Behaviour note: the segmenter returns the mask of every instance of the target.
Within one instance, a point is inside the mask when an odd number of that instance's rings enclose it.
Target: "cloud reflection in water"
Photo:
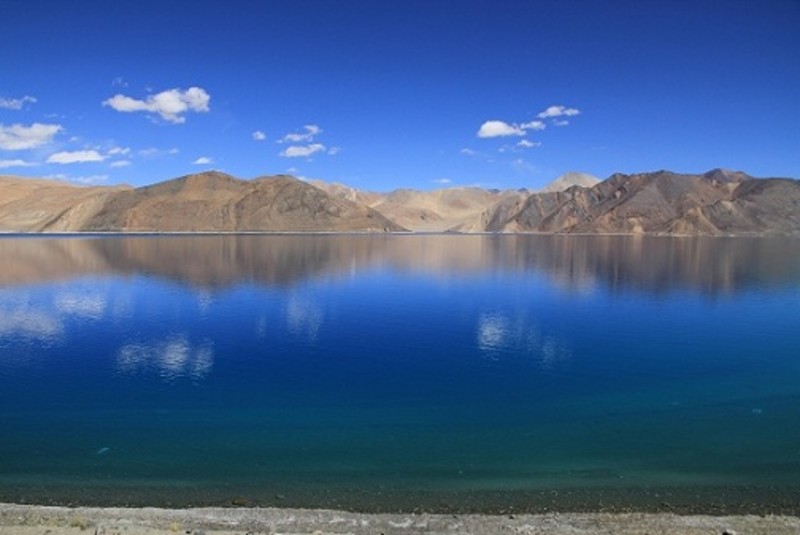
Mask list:
[[[324,314],[320,306],[316,303],[304,297],[293,296],[288,299],[286,306],[286,318],[288,330],[293,334],[307,337],[311,341],[315,340],[323,321]]]
[[[134,373],[153,370],[165,379],[174,379],[182,377],[189,377],[193,379],[201,379],[207,376],[213,367],[214,355],[212,344],[208,341],[194,347],[184,335],[178,335],[153,344],[141,344],[133,343],[125,345],[119,350],[117,358],[118,369],[124,373]]]
[[[54,341],[63,336],[64,328],[61,318],[30,307],[19,307],[12,309],[0,309],[0,337],[17,337],[25,339],[34,339],[44,341]]]
[[[483,312],[478,319],[476,340],[478,348],[491,360],[499,360],[500,354],[519,355],[524,355],[536,361],[542,368],[549,368],[562,361],[568,360],[571,356],[572,352],[567,342],[554,335],[544,335],[538,323],[526,321],[522,316],[513,321],[505,314],[497,312]]]

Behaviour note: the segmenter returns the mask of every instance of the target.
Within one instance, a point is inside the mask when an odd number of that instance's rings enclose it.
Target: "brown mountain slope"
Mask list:
[[[411,230],[433,232],[447,231],[474,219],[487,209],[503,199],[516,195],[516,191],[492,191],[474,187],[454,187],[425,192],[408,189],[401,189],[393,191],[371,206],[393,221]]]
[[[320,189],[289,176],[262,177],[248,182],[216,171],[183,177],[165,182],[116,194],[108,198],[104,206],[79,230],[114,231],[162,231],[185,232],[210,231],[373,231],[404,230],[370,208],[344,199],[332,197]]]
[[[335,197],[342,198],[354,202],[372,207],[383,199],[385,195],[380,193],[358,189],[336,182],[330,183],[320,180],[309,180],[306,182],[312,185]]]
[[[547,193],[564,191],[573,186],[577,186],[589,188],[592,187],[601,181],[600,179],[590,174],[578,172],[568,172],[559,176],[539,191],[539,193]]]
[[[127,186],[111,187],[92,187],[80,186],[52,180],[44,180],[7,176],[0,176],[0,232],[32,232],[77,230],[100,209],[109,196],[129,189]]]
[[[780,179],[753,179],[743,173],[715,170],[703,175],[681,175],[663,171],[630,175],[616,174],[591,188],[573,187],[563,192],[534,194],[513,203],[500,204],[483,213],[473,226],[491,232],[536,232],[717,235],[728,234],[800,234],[800,181]]]
[[[126,187],[81,187],[60,182],[16,177],[0,177],[0,232],[96,231],[209,232],[227,231],[372,232],[411,230],[424,231],[659,234],[703,235],[800,234],[800,181],[785,179],[754,179],[743,173],[717,169],[701,175],[681,175],[665,171],[629,175],[617,174],[590,188],[574,186],[564,191],[530,194],[525,190],[497,192],[476,188],[450,188],[427,192],[400,189],[389,194],[359,195],[359,191],[339,185],[324,188],[283,175],[246,181],[218,172],[199,173],[137,189]]]

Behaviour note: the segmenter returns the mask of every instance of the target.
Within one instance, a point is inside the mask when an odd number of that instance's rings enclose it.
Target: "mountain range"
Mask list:
[[[458,187],[427,191],[401,189],[386,193],[363,191],[341,184],[301,180],[284,174],[244,180],[216,171],[194,174],[138,188],[126,186],[81,186],[50,180],[0,176],[0,232],[456,232],[605,234],[722,235],[800,235],[800,180],[777,178],[754,178],[740,171],[716,169],[703,174],[678,174],[667,171],[633,174],[615,174],[603,181],[582,173],[565,173],[539,192]]]

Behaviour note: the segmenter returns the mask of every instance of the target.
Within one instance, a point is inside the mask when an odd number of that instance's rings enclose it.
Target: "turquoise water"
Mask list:
[[[252,504],[385,510],[532,510],[559,509],[800,510],[800,240],[518,236],[293,236],[5,237],[0,246],[0,501],[148,505]]]

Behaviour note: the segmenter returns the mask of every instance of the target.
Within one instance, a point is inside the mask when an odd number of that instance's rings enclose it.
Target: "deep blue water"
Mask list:
[[[294,236],[8,237],[0,239],[0,500],[74,503],[178,505],[239,503],[374,509],[499,510],[511,502],[519,509],[669,508],[673,505],[705,510],[770,506],[800,507],[800,241],[781,239],[721,239],[519,236]]]

